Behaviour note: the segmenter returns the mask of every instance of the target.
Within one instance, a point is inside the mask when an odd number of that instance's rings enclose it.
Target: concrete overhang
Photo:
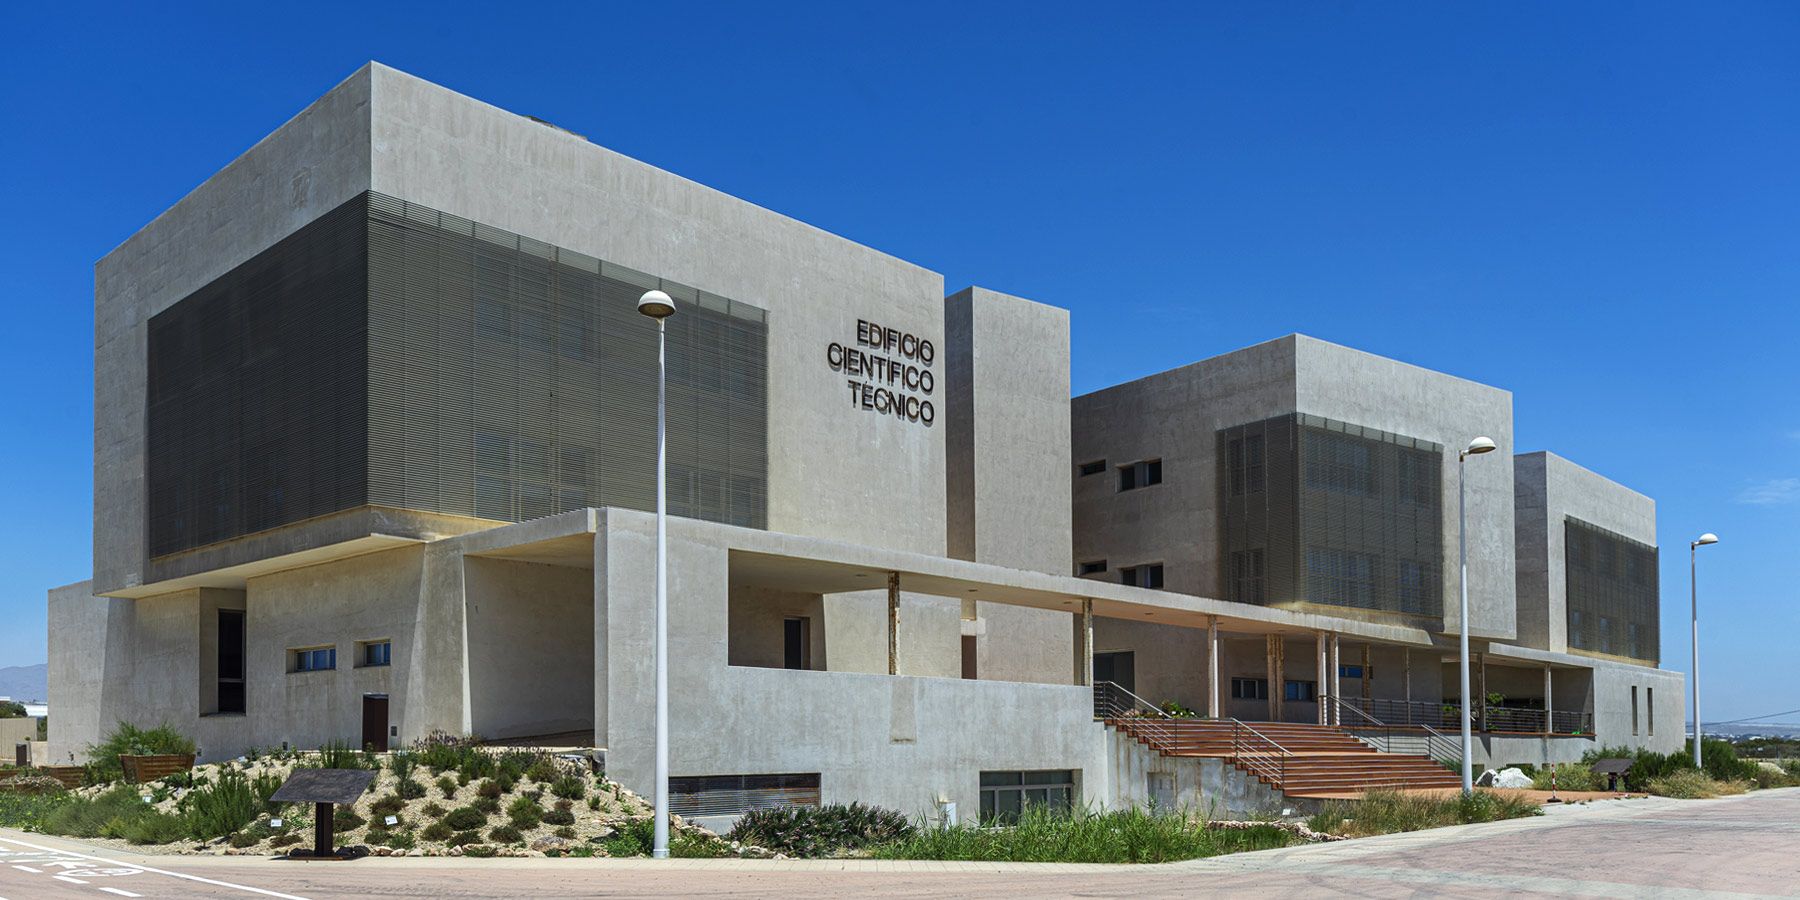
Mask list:
[[[349,540],[143,585],[108,591],[105,596],[132,599],[139,599],[198,588],[244,589],[248,579],[288,570],[338,561],[406,546],[427,543],[421,539],[384,534],[372,534]]]
[[[1533,648],[1495,643],[1488,646],[1487,653],[1491,660],[1515,663],[1529,663],[1537,667],[1547,667],[1555,669],[1590,670],[1606,665],[1634,665],[1654,669],[1658,666],[1583,656],[1575,654],[1559,653]],[[1456,661],[1452,658],[1446,661]]]

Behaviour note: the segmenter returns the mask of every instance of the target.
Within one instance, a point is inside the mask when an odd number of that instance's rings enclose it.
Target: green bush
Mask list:
[[[877,858],[988,861],[1158,863],[1285,846],[1292,842],[1288,834],[1273,826],[1213,831],[1182,816],[1158,815],[1140,808],[1106,812],[1053,810],[1039,803],[1027,806],[1014,826],[989,829],[969,822],[950,827],[915,829],[909,837],[875,846],[872,851]]]
[[[352,806],[344,804],[340,804],[335,807],[333,815],[333,827],[338,832],[348,832],[363,826],[367,821],[358,814]]]
[[[385,845],[391,835],[386,829],[377,825],[371,827],[366,833],[364,839],[365,844],[372,846],[378,846]]]
[[[1565,763],[1538,769],[1533,775],[1533,790],[1552,790],[1552,780],[1554,776],[1555,790],[1562,791],[1599,791],[1605,789],[1604,778],[1593,773],[1589,765],[1581,763]]]
[[[404,799],[419,799],[428,795],[427,787],[415,780],[408,778],[399,781],[396,786],[396,793]]]
[[[442,842],[453,836],[454,831],[442,821],[432,823],[421,830],[420,836],[429,841]]]
[[[495,779],[485,779],[478,785],[476,790],[477,796],[498,799],[502,797],[504,793],[499,783]]]
[[[441,819],[448,811],[436,802],[427,802],[420,810],[421,814],[434,819]]]
[[[76,796],[59,788],[40,793],[0,793],[0,827],[8,827],[31,831],[43,831],[43,822],[53,810],[73,800]]]
[[[445,799],[454,799],[459,787],[454,778],[448,776],[444,776],[437,779],[436,784],[437,788]]]
[[[44,833],[86,838],[99,837],[108,826],[117,823],[114,831],[120,831],[134,818],[154,812],[130,786],[119,785],[92,798],[73,797],[67,802],[48,810],[41,823]]]
[[[554,834],[559,837],[567,839],[572,839],[576,838],[577,834],[573,828],[569,826],[564,826],[555,829]]]
[[[1682,771],[1694,771],[1690,748],[1666,754],[1646,750],[1620,747],[1608,747],[1590,751],[1583,756],[1583,764],[1590,764],[1602,758],[1628,758],[1633,762],[1625,777],[1626,788],[1633,791],[1651,791],[1651,782],[1665,779]],[[1756,764],[1739,758],[1734,745],[1727,741],[1709,738],[1702,741],[1702,753],[1705,773],[1717,782],[1754,781]]]
[[[25,717],[26,713],[26,709],[23,704],[15,701],[5,700],[0,700],[0,719],[21,718]]]
[[[587,797],[587,803],[590,810],[597,811],[601,808],[602,802],[601,797],[597,794]]]
[[[556,779],[550,786],[550,792],[558,797],[570,800],[580,799],[586,795],[586,784],[582,778],[571,775],[566,775]]]
[[[497,852],[496,848],[480,844],[473,844],[464,847],[464,855],[469,857],[478,858],[489,858],[495,856]]]
[[[489,830],[488,836],[491,841],[498,843],[509,844],[522,842],[524,836],[519,829],[509,824],[502,824]]]
[[[537,803],[526,797],[521,796],[513,800],[507,807],[507,814],[513,826],[523,829],[535,828],[543,818],[543,812]]]
[[[490,815],[498,812],[500,808],[499,800],[489,797],[477,797],[469,805],[479,810],[484,813]]]
[[[276,836],[270,839],[271,846],[275,848],[287,847],[296,844],[300,842],[301,837],[298,833],[292,832],[287,832]]]
[[[397,814],[402,811],[405,805],[405,801],[397,795],[391,794],[377,800],[370,805],[371,813],[379,815],[388,815]]]
[[[254,846],[274,836],[275,832],[265,824],[257,823],[243,829],[231,835],[228,841],[232,847],[241,849]]]
[[[1648,792],[1660,796],[1681,799],[1703,799],[1726,795],[1744,793],[1745,783],[1736,781],[1720,781],[1699,770],[1688,768],[1675,771],[1667,775],[1651,780],[1647,786]]]
[[[732,851],[725,841],[709,833],[690,831],[680,831],[671,835],[669,844],[670,856],[677,858],[718,858],[731,855]]]
[[[649,818],[640,818],[627,821],[610,837],[602,843],[611,857],[629,857],[646,855],[653,848],[654,834],[654,821]]]
[[[564,826],[573,825],[575,817],[572,811],[564,809],[556,809],[544,813],[542,817],[543,822],[552,825]]]
[[[321,747],[316,758],[308,761],[317,764],[313,767],[325,769],[367,769],[371,767],[369,758],[346,742],[334,739]]]
[[[753,810],[742,816],[729,834],[730,839],[797,856],[812,857],[865,848],[875,844],[904,840],[911,836],[914,829],[904,816],[894,811],[852,803],[814,807],[795,806]]]
[[[405,830],[397,830],[389,833],[385,842],[388,847],[398,850],[412,850],[416,845],[416,840],[412,832]]]
[[[539,755],[526,771],[525,776],[533,782],[544,784],[552,783],[562,776],[561,769],[552,758],[547,755]]]
[[[124,776],[118,759],[119,755],[170,755],[193,754],[197,748],[193,741],[166,724],[145,730],[123,720],[98,744],[88,746],[90,783],[102,783],[119,780]]]
[[[180,816],[153,811],[149,811],[143,815],[136,816],[118,828],[114,835],[135,844],[166,844],[185,839],[190,835],[188,823]]]
[[[1368,791],[1359,801],[1332,801],[1308,821],[1314,831],[1355,836],[1369,836],[1539,815],[1543,812],[1537,804],[1513,794],[1483,791],[1448,798],[1386,790]]]
[[[464,846],[480,842],[480,836],[475,830],[468,830],[466,831],[455,832],[447,842],[450,846]]]
[[[218,781],[192,791],[183,798],[182,802],[192,833],[199,838],[213,838],[232,834],[251,822],[264,810],[265,802],[241,773],[231,768],[220,771]]]
[[[485,824],[488,818],[487,813],[470,806],[464,806],[450,811],[441,821],[449,827],[458,831],[466,831],[477,828]]]

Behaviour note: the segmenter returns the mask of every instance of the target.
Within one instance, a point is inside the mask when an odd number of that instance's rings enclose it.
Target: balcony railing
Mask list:
[[[1494,706],[1487,706],[1484,711],[1480,706],[1471,709],[1475,729],[1483,731],[1591,735],[1593,731],[1592,713],[1577,711],[1553,710],[1547,722],[1545,710]],[[1447,730],[1460,730],[1461,705],[1416,701],[1346,697],[1343,702],[1391,726],[1425,726]]]

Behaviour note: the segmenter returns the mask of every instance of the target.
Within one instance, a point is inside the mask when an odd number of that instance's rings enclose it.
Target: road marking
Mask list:
[[[133,898],[138,898],[143,896],[143,895],[117,888],[109,887],[102,887],[98,890],[115,894],[121,896]]]
[[[87,884],[87,882],[83,880],[64,875],[54,875],[53,877],[57,879],[76,884]]]
[[[14,865],[13,868],[30,873],[37,874],[41,874],[42,870],[23,865]]]
[[[106,858],[34,844],[9,838],[0,837],[0,843],[12,844],[50,853],[57,853],[120,867],[132,867],[148,872],[185,880],[287,900],[308,900],[299,896],[177,872],[139,865],[133,866]]]

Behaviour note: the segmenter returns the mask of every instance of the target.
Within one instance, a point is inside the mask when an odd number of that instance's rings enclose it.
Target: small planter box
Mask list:
[[[194,754],[149,755],[128,755],[120,754],[119,759],[126,780],[133,783],[143,783],[157,780],[192,768],[195,758]]]
[[[82,766],[44,766],[38,768],[42,774],[54,778],[71,790],[81,787],[85,779],[86,769]]]

